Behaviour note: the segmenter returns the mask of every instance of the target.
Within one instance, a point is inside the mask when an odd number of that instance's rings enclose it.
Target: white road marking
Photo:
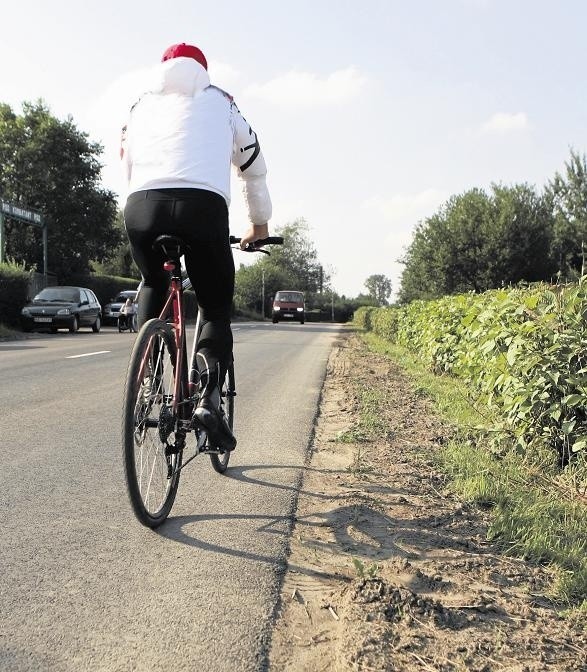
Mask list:
[[[110,353],[112,351],[96,351],[98,352],[87,353],[79,355],[72,356],[68,356],[65,358],[70,359],[79,358],[92,356],[102,354]]]

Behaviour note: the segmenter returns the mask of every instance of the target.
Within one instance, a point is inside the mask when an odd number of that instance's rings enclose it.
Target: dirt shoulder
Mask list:
[[[433,414],[431,404],[414,390],[397,366],[384,357],[369,352],[356,335],[344,336],[331,353],[311,459],[305,473],[299,500],[287,572],[281,593],[281,609],[274,631],[270,656],[271,671],[319,672],[348,670],[522,672],[587,670],[587,630],[560,617],[544,595],[552,579],[546,570],[505,556],[486,540],[487,520],[483,511],[462,504],[449,493],[443,476],[435,470],[432,456],[450,432]],[[377,442],[343,443],[338,439],[358,422],[357,372],[386,394],[380,410],[390,431]]]

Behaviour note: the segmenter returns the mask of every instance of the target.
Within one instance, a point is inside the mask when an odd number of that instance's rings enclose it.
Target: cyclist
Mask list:
[[[153,240],[163,234],[180,236],[188,246],[185,253],[186,270],[196,294],[201,315],[202,327],[192,368],[198,371],[201,396],[193,415],[206,429],[213,445],[225,450],[235,449],[236,440],[219,410],[221,385],[232,356],[233,343],[230,320],[234,289],[234,262],[229,242],[228,217],[231,162],[241,178],[251,224],[241,241],[241,247],[268,236],[268,222],[273,211],[266,183],[266,165],[256,134],[243,117],[230,95],[210,83],[205,56],[198,47],[182,43],[169,47],[152,73],[150,86],[133,106],[122,134],[121,157],[128,185],[124,219],[133,257],[143,276],[143,284],[138,312],[139,327],[148,319],[159,316],[167,295],[170,275],[162,269],[163,259],[152,248]]]
[[[134,321],[134,317],[136,314],[136,307],[132,299],[129,297],[121,307],[119,313],[118,321],[119,331],[121,328],[128,329],[130,333],[135,332]]]

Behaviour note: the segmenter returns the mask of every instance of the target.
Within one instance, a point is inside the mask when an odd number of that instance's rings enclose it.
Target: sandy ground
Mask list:
[[[330,358],[313,448],[300,494],[287,572],[281,593],[281,607],[273,636],[270,658],[270,671],[316,672],[358,670],[498,672],[587,671],[587,632],[583,624],[562,619],[546,596],[552,579],[547,570],[501,554],[486,538],[487,514],[454,499],[434,465],[433,454],[451,432],[435,416],[428,400],[413,389],[397,367],[387,359],[369,352],[355,334],[342,337]],[[386,437],[376,442],[345,443],[339,440],[358,420],[358,371],[386,395],[380,410],[388,428]]]

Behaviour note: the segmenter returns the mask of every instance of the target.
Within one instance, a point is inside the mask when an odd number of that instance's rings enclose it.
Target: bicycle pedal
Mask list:
[[[215,447],[211,447],[207,445],[205,445],[201,450],[200,452],[205,454],[209,454],[220,455],[226,452]]]

